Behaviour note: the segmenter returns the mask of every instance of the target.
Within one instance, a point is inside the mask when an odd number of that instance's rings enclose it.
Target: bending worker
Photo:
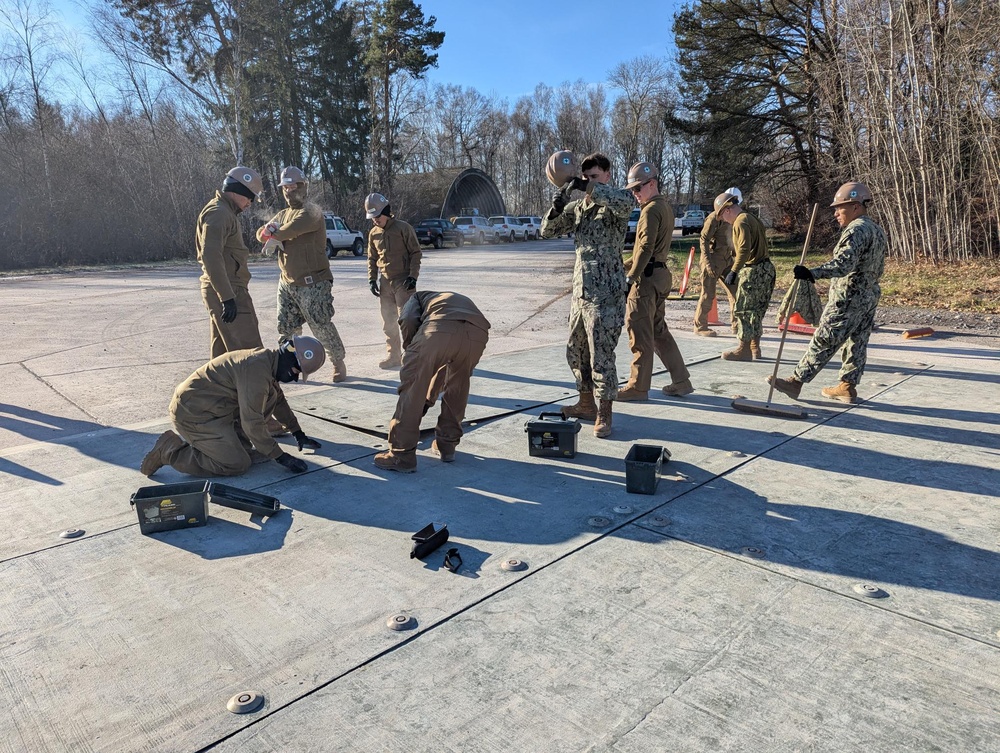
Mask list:
[[[625,318],[626,283],[622,262],[625,234],[633,203],[628,191],[609,186],[611,163],[605,155],[595,152],[582,161],[583,178],[579,175],[572,152],[563,151],[552,154],[545,170],[551,182],[558,187],[552,198],[552,205],[542,220],[541,237],[552,238],[573,232],[576,255],[573,278],[567,361],[574,374],[579,397],[577,404],[561,408],[563,416],[595,421],[594,435],[601,438],[610,436],[612,429],[612,404],[618,393],[615,351]],[[570,201],[570,193],[574,190],[583,192],[582,198]]]
[[[463,432],[461,427],[468,401],[471,375],[486,347],[490,324],[471,300],[465,296],[450,292],[418,291],[406,302],[398,322],[402,335],[403,353],[397,406],[389,427],[388,442],[390,449],[375,456],[374,465],[385,470],[412,472],[416,470],[416,453],[422,417],[441,392],[441,411],[437,423],[432,448],[444,462],[452,462]]]
[[[839,385],[822,389],[823,396],[854,404],[858,398],[856,388],[865,369],[868,344],[881,291],[879,281],[884,269],[887,241],[884,231],[867,215],[867,206],[873,197],[864,183],[848,182],[839,188],[832,203],[835,218],[842,230],[831,260],[813,269],[797,264],[793,270],[796,280],[810,280],[832,278],[828,300],[806,352],[789,378],[774,379],[774,388],[797,400],[803,384],[811,381],[839,349],[843,348]]]
[[[263,243],[272,240],[276,244],[280,276],[277,292],[277,326],[279,337],[285,341],[300,334],[303,324],[307,323],[314,335],[322,344],[333,366],[332,382],[341,382],[346,379],[345,348],[333,320],[334,313],[332,286],[333,278],[326,252],[326,233],[325,220],[319,207],[307,201],[308,187],[305,174],[297,167],[285,167],[278,181],[288,206],[257,231],[257,239]]]
[[[367,252],[368,258],[368,280],[372,294],[379,298],[383,329],[386,339],[387,357],[378,364],[381,369],[396,369],[401,365],[401,343],[398,322],[403,307],[415,291],[421,260],[421,249],[413,228],[407,223],[392,217],[388,199],[381,194],[372,193],[365,200],[366,216],[373,221],[373,227],[368,236]]]
[[[731,270],[733,262],[732,233],[731,226],[719,218],[717,211],[712,211],[706,219],[700,235],[700,256],[701,292],[696,307],[694,319],[694,332],[700,336],[715,337],[717,333],[708,326],[708,315],[716,298],[717,284],[721,282],[729,301],[733,331],[736,332],[737,326],[733,313],[736,307],[733,289],[725,283],[725,278]],[[742,204],[742,194],[738,188],[732,187],[726,191],[736,197],[736,204]]]
[[[734,316],[737,326],[738,348],[722,353],[722,359],[733,361],[749,361],[753,358],[761,358],[759,341],[763,331],[763,322],[773,291],[776,275],[775,269],[769,257],[764,227],[758,218],[744,211],[737,202],[737,198],[733,193],[725,192],[716,197],[714,204],[715,212],[720,219],[732,225],[732,238],[735,254],[734,264],[724,280],[727,286],[736,286]]]
[[[165,464],[192,476],[233,476],[245,473],[253,463],[273,459],[290,471],[300,473],[308,469],[304,462],[285,453],[269,434],[265,420],[277,410],[279,419],[291,430],[300,451],[304,448],[318,449],[321,444],[305,435],[290,408],[280,409],[278,382],[291,382],[321,367],[326,357],[322,346],[315,338],[299,336],[281,345],[278,350],[258,349],[231,351],[215,358],[192,374],[175,390],[170,406],[171,419],[178,433],[169,430],[160,435],[151,451],[143,458],[140,469],[144,475],[151,476]]]
[[[679,349],[666,324],[664,313],[665,302],[672,285],[672,276],[668,266],[671,241],[674,229],[674,217],[671,205],[659,192],[657,168],[648,162],[638,162],[629,171],[626,189],[630,191],[641,208],[636,230],[636,239],[630,268],[627,273],[628,293],[625,318],[630,348],[633,354],[630,377],[626,386],[618,391],[617,399],[621,401],[646,400],[650,386],[654,352],[670,372],[672,383],[663,387],[663,393],[669,396],[682,396],[693,392],[689,373]]]

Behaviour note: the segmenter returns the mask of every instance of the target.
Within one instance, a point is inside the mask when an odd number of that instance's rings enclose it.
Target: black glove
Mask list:
[[[796,265],[793,269],[794,278],[798,280],[805,280],[811,282],[815,282],[814,276],[810,269],[802,265]]]
[[[299,452],[305,448],[315,450],[321,448],[321,444],[317,441],[308,437],[301,429],[297,431],[293,432],[293,436],[297,443]]]
[[[588,179],[579,177],[573,177],[570,182],[572,189],[583,191],[585,192],[588,187],[590,182]]]
[[[726,285],[731,287],[737,283],[738,273],[735,271],[731,271],[724,277],[724,282]]]
[[[568,198],[563,190],[559,189],[553,193],[552,200],[552,207],[557,215],[563,212],[568,202]]]
[[[411,276],[406,278],[404,282],[404,286],[405,290],[415,290],[417,283],[417,279]]]
[[[275,460],[289,471],[295,473],[302,473],[308,470],[308,467],[305,462],[284,452]]]
[[[369,284],[371,292],[374,296],[378,297],[380,293],[378,284],[375,279],[369,280]]]
[[[222,310],[221,320],[225,323],[230,323],[234,321],[237,315],[237,307],[235,297],[222,302],[223,312]]]

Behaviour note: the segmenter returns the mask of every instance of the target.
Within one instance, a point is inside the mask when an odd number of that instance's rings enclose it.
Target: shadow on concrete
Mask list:
[[[31,440],[47,442],[57,442],[73,436],[107,428],[97,423],[52,415],[5,403],[0,403],[0,420],[4,429],[17,433]]]
[[[151,534],[149,537],[168,545],[187,551],[207,560],[216,560],[262,553],[281,549],[293,519],[293,512],[286,508],[267,518],[247,515],[248,526],[212,516],[210,507],[210,516],[206,526]]]

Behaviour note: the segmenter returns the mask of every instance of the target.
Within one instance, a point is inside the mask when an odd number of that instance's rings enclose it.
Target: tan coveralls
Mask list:
[[[393,454],[414,453],[419,440],[419,428],[427,403],[432,403],[444,382],[440,413],[435,430],[437,445],[445,452],[454,450],[462,436],[461,423],[464,417],[469,395],[470,378],[486,347],[490,323],[468,297],[450,292],[416,291],[405,305],[399,320],[404,350],[400,374],[399,399],[389,428],[388,441]]]
[[[632,282],[627,299],[625,321],[633,357],[628,387],[641,391],[648,391],[650,387],[654,352],[670,372],[672,383],[688,380],[690,375],[679,349],[666,324],[664,314],[665,302],[672,286],[672,276],[668,266],[670,245],[674,228],[673,208],[662,194],[658,194],[642,205],[636,229],[636,238],[631,267],[626,277]]]
[[[724,278],[731,270],[734,257],[732,243],[732,226],[717,217],[717,212],[712,212],[707,217],[700,234],[700,254],[701,292],[696,308],[694,320],[694,331],[703,331],[708,329],[708,314],[716,297],[717,283],[721,283],[729,299],[731,315],[735,308],[735,295],[733,289],[724,284]]]
[[[375,280],[378,275],[380,308],[389,359],[399,358],[401,352],[400,335],[398,321],[404,305],[413,294],[413,290],[406,290],[404,282],[407,277],[418,279],[421,259],[421,249],[413,228],[407,223],[390,217],[383,229],[374,224],[369,232],[367,248],[368,262],[368,280]]]
[[[265,424],[272,412],[291,432],[301,430],[297,420],[285,401],[275,379],[279,355],[276,350],[250,349],[229,352],[215,358],[192,374],[176,388],[170,406],[170,414],[177,432],[188,444],[172,452],[164,453],[165,462],[181,472],[196,476],[231,476],[245,473],[251,465],[250,445],[267,458],[275,459],[284,451],[271,437]]]

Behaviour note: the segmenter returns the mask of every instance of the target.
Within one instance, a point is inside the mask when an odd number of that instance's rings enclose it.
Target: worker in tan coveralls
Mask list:
[[[390,450],[375,455],[374,462],[378,468],[402,472],[416,471],[416,455],[421,419],[441,390],[441,412],[437,422],[432,448],[444,462],[454,461],[456,448],[462,436],[461,424],[467,407],[471,375],[486,347],[490,323],[468,297],[452,292],[418,291],[406,302],[398,322],[402,335],[403,353],[397,406],[389,427],[388,440]]]
[[[735,299],[734,290],[725,283],[725,278],[731,270],[734,256],[731,225],[721,220],[715,210],[707,216],[700,235],[700,256],[701,292],[696,307],[694,319],[694,332],[700,336],[715,337],[717,333],[708,326],[708,315],[716,296],[717,286],[720,281],[729,301],[731,316],[735,309]],[[737,205],[742,203],[742,192],[733,186],[726,191],[735,196]],[[734,333],[736,329],[735,317],[732,321]]]
[[[278,382],[290,382],[319,368],[326,358],[322,346],[315,338],[301,336],[282,344],[278,350],[250,349],[232,351],[218,356],[189,376],[175,391],[170,406],[171,418],[177,433],[169,430],[160,435],[153,448],[143,459],[140,469],[144,475],[151,476],[165,464],[192,476],[233,476],[245,473],[253,463],[273,459],[291,472],[300,473],[308,469],[304,462],[285,453],[269,434],[266,419],[274,412],[292,432],[299,448],[317,449],[322,445],[305,435],[289,407],[282,400]]]
[[[365,204],[366,216],[373,221],[373,227],[369,233],[367,247],[369,284],[372,294],[379,298],[384,333],[386,338],[387,356],[378,366],[383,369],[399,369],[401,362],[401,345],[398,321],[403,307],[413,294],[416,287],[421,259],[421,249],[413,228],[407,223],[392,217],[388,199],[381,194],[373,193],[366,198]]]
[[[674,215],[670,203],[659,193],[657,168],[649,162],[639,162],[629,170],[626,187],[633,195],[641,209],[636,229],[636,237],[631,265],[626,274],[629,289],[626,306],[625,323],[633,356],[629,381],[625,387],[619,389],[617,399],[621,401],[647,400],[651,381],[654,352],[670,372],[671,384],[662,387],[665,395],[682,396],[693,392],[689,371],[665,321],[664,311],[666,299],[672,287],[672,276],[668,265],[670,246],[674,229]]]
[[[250,168],[238,166],[228,172],[222,187],[200,212],[196,225],[196,251],[203,270],[200,280],[203,300],[210,315],[210,357],[214,358],[230,351],[263,347],[258,321],[248,287],[251,276],[248,265],[249,251],[243,240],[237,216],[251,205],[264,189],[261,176]],[[291,414],[291,410],[279,388],[278,415],[269,420],[269,429],[273,435],[281,435],[287,430],[279,416]]]
[[[346,380],[345,349],[333,320],[334,312],[332,288],[333,278],[326,252],[326,229],[324,217],[318,206],[307,201],[308,183],[302,170],[291,165],[282,171],[278,181],[288,206],[257,231],[257,239],[265,245],[265,252],[271,245],[276,250],[280,272],[277,294],[277,327],[280,338],[287,340],[301,333],[302,326],[307,323],[315,336],[323,345],[333,366],[332,381],[336,383]]]

